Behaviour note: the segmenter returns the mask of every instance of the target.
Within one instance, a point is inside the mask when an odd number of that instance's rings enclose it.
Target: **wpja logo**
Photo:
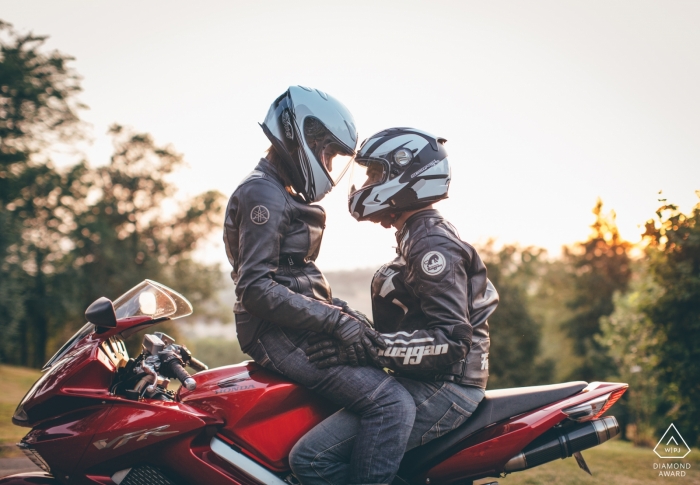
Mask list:
[[[689,454],[691,450],[674,424],[671,424],[659,441],[653,451],[662,459],[683,459]],[[663,463],[654,463],[653,468],[659,471],[659,477],[682,477],[686,476],[686,471],[690,469],[691,463],[668,462]]]

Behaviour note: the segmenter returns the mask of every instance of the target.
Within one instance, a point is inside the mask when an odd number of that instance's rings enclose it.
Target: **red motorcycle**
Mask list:
[[[250,361],[210,370],[164,333],[146,334],[140,356],[129,358],[123,339],[157,323],[191,314],[192,306],[182,295],[158,283],[146,280],[113,302],[103,296],[86,310],[87,323],[45,365],[43,374],[19,404],[12,422],[32,429],[18,445],[45,473],[20,474],[0,479],[0,484],[183,485],[189,484],[290,485],[299,483],[289,470],[288,455],[294,444],[309,430],[336,410],[335,406],[302,387]],[[589,471],[579,451],[601,444],[620,433],[615,417],[601,417],[627,389],[627,383],[571,382],[555,385],[488,391],[475,413],[463,426],[406,454],[394,484],[470,484],[478,478],[501,476],[574,455],[582,469]],[[176,393],[168,389],[171,376],[183,383]],[[198,371],[193,377],[185,371],[184,364]]]

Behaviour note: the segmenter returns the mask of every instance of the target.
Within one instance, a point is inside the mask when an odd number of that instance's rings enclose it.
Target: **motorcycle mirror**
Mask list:
[[[117,326],[117,319],[112,301],[105,297],[100,297],[89,306],[86,311],[85,314],[87,320],[98,327],[107,328],[113,328]]]

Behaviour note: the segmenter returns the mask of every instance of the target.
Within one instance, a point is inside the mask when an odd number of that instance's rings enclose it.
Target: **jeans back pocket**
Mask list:
[[[430,430],[423,435],[421,439],[421,446],[435,439],[444,435],[460,426],[462,424],[471,416],[472,412],[465,410],[454,402],[452,405]]]

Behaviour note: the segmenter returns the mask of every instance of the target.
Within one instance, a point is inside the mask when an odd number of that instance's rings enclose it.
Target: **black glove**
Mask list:
[[[338,365],[349,365],[347,352],[341,354],[339,345],[337,340],[325,334],[315,334],[308,338],[309,347],[306,350],[306,354],[309,358],[309,362],[316,363],[317,368],[322,369]]]
[[[374,328],[373,322],[363,313],[350,307],[349,307],[348,303],[341,299],[337,298],[332,298],[332,304],[341,308],[343,312],[348,314],[360,321],[369,327]]]
[[[377,349],[386,349],[387,345],[379,333],[359,320],[347,314],[343,313],[335,327],[331,338],[324,336],[314,336],[309,339],[310,347],[306,350],[311,362],[317,362],[317,367],[324,368],[336,365],[349,365],[354,366],[372,363],[379,365],[379,358]]]

